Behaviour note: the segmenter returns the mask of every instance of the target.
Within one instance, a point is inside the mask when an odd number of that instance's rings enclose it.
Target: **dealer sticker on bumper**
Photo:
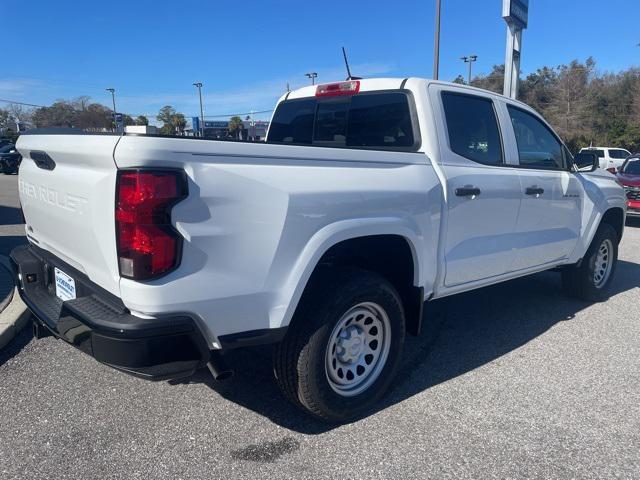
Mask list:
[[[56,294],[57,297],[64,301],[76,299],[76,291],[75,280],[64,272],[54,267],[55,278]]]

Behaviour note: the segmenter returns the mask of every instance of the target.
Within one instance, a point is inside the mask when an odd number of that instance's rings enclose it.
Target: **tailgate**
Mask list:
[[[26,222],[26,233],[31,242],[48,251],[85,274],[95,283],[115,295],[119,295],[119,278],[116,249],[114,214],[115,186],[117,169],[113,157],[114,149],[120,138],[116,135],[53,135],[33,134],[20,136],[17,147],[23,157],[19,173],[19,194]]]

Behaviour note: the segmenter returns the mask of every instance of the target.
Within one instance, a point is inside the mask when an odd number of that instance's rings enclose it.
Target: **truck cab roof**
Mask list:
[[[528,105],[518,100],[510,98],[498,93],[472,86],[439,80],[430,79],[419,77],[384,77],[380,78],[376,78],[356,79],[359,83],[359,92],[365,92],[387,90],[395,90],[405,88],[417,88],[420,86],[439,85],[467,90],[470,92],[477,93],[484,95],[490,94],[520,105],[525,108],[530,109]],[[332,82],[325,82],[307,86],[285,93],[280,99],[278,103],[284,100],[306,98],[315,96],[318,86],[341,83],[349,80],[337,80]]]

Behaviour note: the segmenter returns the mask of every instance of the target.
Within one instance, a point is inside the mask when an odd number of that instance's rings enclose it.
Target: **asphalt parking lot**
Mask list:
[[[400,374],[388,396],[375,412],[349,425],[334,427],[319,423],[299,412],[282,398],[272,378],[269,349],[235,352],[230,359],[238,374],[228,382],[216,384],[205,370],[186,381],[151,383],[114,371],[60,341],[49,338],[35,342],[27,329],[0,355],[0,478],[333,478],[640,478],[640,220],[627,222],[612,297],[606,303],[590,304],[563,297],[558,274],[549,272],[454,297],[432,307],[442,313],[428,316],[426,331],[418,338],[409,337]],[[16,177],[0,176],[0,255],[22,240],[17,211]]]

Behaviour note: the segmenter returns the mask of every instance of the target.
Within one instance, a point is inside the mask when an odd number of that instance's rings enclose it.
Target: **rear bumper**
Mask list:
[[[47,252],[32,245],[16,247],[10,255],[18,290],[22,299],[36,317],[36,321],[45,327],[57,337],[67,342],[101,362],[128,373],[151,380],[166,380],[190,375],[209,361],[210,353],[205,340],[192,318],[180,315],[158,319],[145,319],[131,315],[119,299],[96,285],[81,273]],[[75,280],[77,298],[63,302],[55,296],[54,267],[61,269]]]

